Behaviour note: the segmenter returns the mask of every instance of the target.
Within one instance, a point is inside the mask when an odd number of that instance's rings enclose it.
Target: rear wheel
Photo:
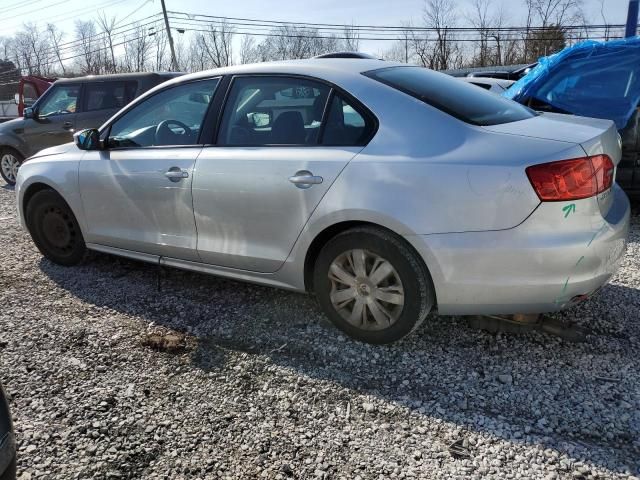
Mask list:
[[[27,226],[34,242],[42,254],[48,259],[55,263],[66,266],[71,266],[79,263],[84,259],[87,249],[79,225],[73,213],[65,201],[55,192],[51,190],[44,190],[37,193],[30,199],[26,209]]]
[[[24,159],[19,153],[12,149],[8,148],[0,149],[0,174],[5,181],[10,185],[15,185],[19,167]]]
[[[314,288],[320,304],[334,325],[352,337],[367,343],[382,344],[394,342],[409,334],[422,323],[433,306],[435,297],[431,279],[421,260],[401,238],[384,230],[372,227],[362,227],[343,232],[328,242],[320,252],[314,268]]]

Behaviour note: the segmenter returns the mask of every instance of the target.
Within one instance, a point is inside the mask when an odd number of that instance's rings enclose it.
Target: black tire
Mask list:
[[[24,158],[20,153],[13,149],[8,147],[2,147],[0,150],[0,161],[1,163],[5,155],[9,155],[13,157],[18,162],[18,166],[21,165],[24,160]],[[3,166],[0,162],[0,171],[0,175],[6,183],[13,186],[16,182],[15,178],[7,173],[3,167]]]
[[[61,196],[52,190],[43,190],[38,192],[30,199],[26,209],[26,222],[32,238],[37,247],[46,258],[57,264],[65,266],[71,266],[79,264],[84,260],[87,250],[78,222],[70,208]]]
[[[637,110],[632,116],[627,124],[621,132],[623,158],[619,166],[628,167],[636,167],[635,161],[640,150],[640,115]]]
[[[388,344],[399,340],[416,330],[425,319],[435,303],[435,293],[432,281],[428,271],[420,258],[406,242],[395,234],[376,227],[358,227],[346,231],[331,239],[322,249],[314,265],[314,291],[322,308],[333,324],[348,335],[363,342],[375,344]],[[398,317],[389,326],[375,330],[360,328],[347,321],[334,306],[331,300],[332,282],[329,277],[330,268],[332,263],[347,252],[355,249],[364,250],[369,254],[380,257],[390,263],[397,273],[404,290],[404,301]]]

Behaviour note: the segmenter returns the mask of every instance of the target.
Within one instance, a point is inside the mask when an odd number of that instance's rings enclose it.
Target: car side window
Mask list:
[[[107,145],[112,148],[122,148],[179,145],[195,145],[198,140],[202,124],[209,105],[213,98],[219,79],[215,78],[183,84],[167,88],[142,101],[125,113],[111,125]]]
[[[42,118],[54,115],[57,115],[75,113],[80,89],[80,85],[60,85],[52,87],[51,92],[43,100],[42,104],[38,106],[38,116]]]
[[[32,105],[37,100],[38,96],[37,91],[32,83],[25,81],[23,89],[23,101],[26,107]]]
[[[330,89],[327,85],[306,79],[294,77],[274,76],[256,76],[234,78],[226,104],[218,137],[218,144],[226,146],[295,145],[317,145],[323,115]]]
[[[373,130],[374,126],[372,121],[364,117],[351,103],[346,100],[339,94],[335,93],[332,97],[331,104],[329,108],[321,144],[329,146],[351,146],[362,145],[370,136]]]
[[[135,93],[137,89],[137,82],[133,81],[117,81],[113,82],[103,82],[87,83],[85,86],[83,111],[92,111],[114,109],[119,109],[126,105],[135,97]]]

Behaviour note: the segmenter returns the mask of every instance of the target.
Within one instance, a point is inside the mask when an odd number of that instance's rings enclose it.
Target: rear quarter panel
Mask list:
[[[375,95],[368,91],[358,92],[358,97],[377,114],[380,122],[379,130],[367,147],[351,161],[329,191],[310,219],[309,226],[328,223],[329,218],[358,216],[367,221],[376,221],[402,235],[509,229],[523,222],[540,203],[525,173],[527,165],[583,156],[584,152],[578,144],[490,132],[480,127],[471,126],[404,94],[386,87],[388,95]]]

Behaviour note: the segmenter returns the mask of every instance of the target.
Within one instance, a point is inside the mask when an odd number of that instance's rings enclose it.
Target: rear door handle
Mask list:
[[[303,170],[298,172],[293,176],[289,177],[289,181],[294,184],[299,188],[304,189],[310,188],[312,185],[321,184],[323,181],[323,177],[319,176],[315,176],[309,171]]]
[[[189,177],[189,172],[178,167],[172,167],[164,173],[164,176],[173,182],[177,182],[185,178]]]

